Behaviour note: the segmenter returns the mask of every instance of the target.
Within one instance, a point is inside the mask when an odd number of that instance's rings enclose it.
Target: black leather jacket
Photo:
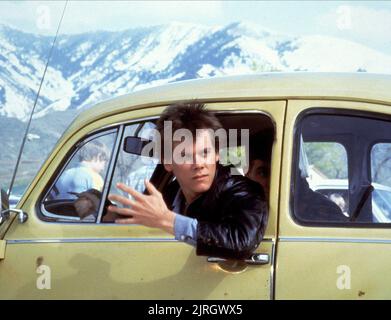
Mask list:
[[[257,183],[247,178],[240,175],[231,175],[230,170],[231,167],[224,167],[218,164],[215,178],[210,189],[191,203],[183,214],[198,220],[197,233],[197,242],[196,251],[197,255],[217,256],[232,259],[241,259],[248,258],[257,247],[261,241],[263,237],[267,222],[268,212],[264,194],[262,187]],[[172,204],[179,187],[178,181],[174,181],[169,187],[164,196],[168,207],[172,209]]]

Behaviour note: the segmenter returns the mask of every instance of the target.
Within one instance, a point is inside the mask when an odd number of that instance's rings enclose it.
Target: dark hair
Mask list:
[[[206,110],[204,104],[193,102],[181,103],[171,105],[166,108],[161,115],[156,124],[156,130],[160,133],[162,152],[164,147],[164,122],[171,121],[172,125],[172,133],[179,129],[187,129],[195,136],[197,129],[211,129],[215,131],[224,127],[223,126],[214,114]],[[215,139],[215,147],[218,151],[218,139]]]
[[[249,154],[249,158],[250,162],[256,160],[261,160],[267,162],[271,162],[271,152],[273,141],[273,137],[274,135],[272,130],[265,130],[250,137]]]
[[[100,160],[104,160],[107,161],[109,157],[109,151],[107,147],[100,141],[96,140],[92,140],[87,143],[80,148],[79,153],[79,161],[90,161],[97,158]]]

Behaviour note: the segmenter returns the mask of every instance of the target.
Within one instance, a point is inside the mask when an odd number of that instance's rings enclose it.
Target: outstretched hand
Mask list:
[[[122,183],[117,183],[117,188],[127,193],[133,197],[133,200],[120,195],[112,194],[108,195],[108,199],[122,204],[125,208],[120,208],[112,205],[108,207],[108,211],[121,216],[121,218],[117,218],[114,222],[121,224],[140,224],[149,227],[158,228],[166,231],[171,234],[174,234],[174,227],[175,213],[169,210],[165,203],[161,193],[147,180],[143,181],[150,195],[145,195]]]

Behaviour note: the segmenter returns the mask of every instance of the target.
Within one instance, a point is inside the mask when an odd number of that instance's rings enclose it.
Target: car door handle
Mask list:
[[[249,265],[264,265],[270,263],[269,254],[261,253],[255,253],[257,254],[253,254],[250,258],[242,260],[238,260],[238,261],[242,261]],[[229,261],[229,259],[227,259],[216,257],[208,257],[207,261],[211,263],[217,263]]]

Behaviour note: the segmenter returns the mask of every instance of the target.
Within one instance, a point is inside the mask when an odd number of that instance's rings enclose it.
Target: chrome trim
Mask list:
[[[10,210],[16,213],[17,213],[19,223],[23,224],[24,223],[28,220],[28,214],[23,211],[19,209],[12,209]]]
[[[253,253],[250,258],[241,260],[241,259],[237,261],[239,262],[243,262],[247,264],[248,265],[265,265],[269,264],[270,260],[270,258],[269,254],[265,253]],[[217,263],[226,262],[232,259],[221,258],[219,257],[212,257],[212,256],[207,258],[207,262],[212,263]]]
[[[108,243],[113,242],[111,243],[128,242],[180,242],[173,238],[118,238],[96,239],[93,238],[89,239],[87,238],[83,239],[35,239],[31,240],[27,239],[13,240],[6,240],[8,244],[22,244],[45,243]]]
[[[182,242],[172,238],[104,238],[106,239],[100,238],[70,238],[68,239],[16,239],[6,240],[8,244],[21,244],[44,243],[101,243],[99,242],[105,243],[114,242],[112,243],[121,242]],[[267,239],[262,242],[273,242],[273,239]]]
[[[270,263],[270,258],[269,254],[265,253],[255,253],[257,254],[253,254],[250,259],[246,259],[245,261],[250,265],[265,265]]]
[[[68,223],[74,225],[77,223],[75,222],[80,222],[80,223],[77,224],[87,224],[87,222],[81,222],[82,221],[80,218],[81,217],[71,216],[59,215],[51,213],[45,209],[44,204],[42,201],[41,206],[41,212],[44,216],[48,218],[53,218],[58,220],[54,221],[50,221],[40,220],[40,222],[49,223],[51,224],[56,223],[62,223],[60,224]],[[95,222],[88,222],[90,224],[95,224]],[[72,224],[72,221],[76,221],[74,222]],[[46,199],[46,198],[47,197],[43,198]]]
[[[277,241],[284,242],[320,242],[341,243],[365,243],[386,244],[391,243],[391,239],[377,239],[359,238],[355,238],[351,239],[347,238],[331,238],[309,237],[280,237]]]
[[[274,300],[275,298],[274,293],[275,295],[274,287],[275,289],[275,282],[274,284],[275,279],[275,275],[274,271],[275,265],[275,250],[276,244],[274,240],[273,241],[270,264],[271,264],[270,269],[269,281],[270,291],[269,289],[270,299],[268,300]]]
[[[102,191],[102,194],[98,211],[98,215],[96,221],[97,224],[100,224],[102,217],[105,204],[111,184],[114,173],[114,167],[117,161],[117,159],[119,155],[119,149],[121,145],[124,131],[124,125],[121,125],[118,129],[115,144],[113,148],[112,154],[108,168],[106,172],[105,178],[104,181],[104,187]]]
[[[8,209],[1,212],[0,213],[0,226],[7,220],[10,218],[10,213],[15,213],[17,216],[20,223],[24,223],[27,221],[28,217],[27,213],[20,209],[16,209],[12,208],[13,209]]]

